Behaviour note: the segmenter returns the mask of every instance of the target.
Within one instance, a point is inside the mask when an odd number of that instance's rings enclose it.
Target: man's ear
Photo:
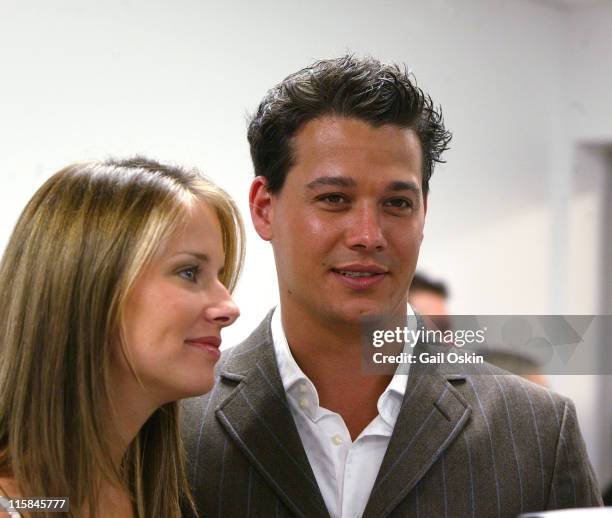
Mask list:
[[[272,229],[272,195],[267,188],[267,179],[262,176],[257,176],[252,183],[249,194],[249,201],[251,217],[256,231],[261,238],[267,241],[271,240],[273,236]]]

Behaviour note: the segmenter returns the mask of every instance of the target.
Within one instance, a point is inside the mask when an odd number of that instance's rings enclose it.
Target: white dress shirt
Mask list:
[[[360,518],[363,514],[398,417],[407,383],[407,375],[395,374],[387,387],[377,401],[378,414],[353,442],[343,418],[338,414],[320,406],[317,390],[297,364],[291,353],[282,324],[281,312],[278,307],[273,314],[271,326],[276,359],[291,411],[303,445],[331,518]],[[411,309],[408,305],[408,316],[415,316]]]

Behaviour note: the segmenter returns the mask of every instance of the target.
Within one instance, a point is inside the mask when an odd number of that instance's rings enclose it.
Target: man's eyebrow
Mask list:
[[[341,176],[321,176],[310,182],[305,186],[309,189],[314,189],[321,186],[335,186],[349,188],[358,186],[356,180],[351,177]],[[402,181],[399,180],[388,183],[384,190],[395,192],[408,190],[413,192],[420,197],[421,193],[421,188],[415,183],[411,181]]]
[[[420,196],[421,194],[421,190],[419,186],[413,182],[397,181],[393,181],[386,186],[385,190],[394,192],[407,190],[411,191]]]
[[[317,187],[324,186],[332,186],[345,187],[347,188],[352,187],[356,187],[357,183],[353,178],[344,176],[321,176],[310,182],[305,186],[309,189],[313,189]]]

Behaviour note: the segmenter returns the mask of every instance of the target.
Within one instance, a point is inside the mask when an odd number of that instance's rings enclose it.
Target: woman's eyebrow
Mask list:
[[[196,258],[202,262],[206,263],[210,261],[210,257],[206,254],[200,253],[201,252],[190,251],[186,250],[188,251],[180,251],[175,254],[176,255],[190,255]]]

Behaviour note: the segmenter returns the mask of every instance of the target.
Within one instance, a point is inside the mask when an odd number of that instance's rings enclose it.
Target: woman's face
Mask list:
[[[124,313],[126,346],[131,365],[147,392],[157,405],[182,398],[203,394],[212,388],[214,380],[214,367],[219,357],[220,333],[222,328],[232,324],[240,314],[226,288],[219,280],[219,274],[224,265],[224,255],[221,228],[215,212],[204,201],[193,207],[186,225],[180,227],[161,247],[150,263],[140,274],[127,298]],[[126,375],[134,377],[122,357],[120,364]]]

